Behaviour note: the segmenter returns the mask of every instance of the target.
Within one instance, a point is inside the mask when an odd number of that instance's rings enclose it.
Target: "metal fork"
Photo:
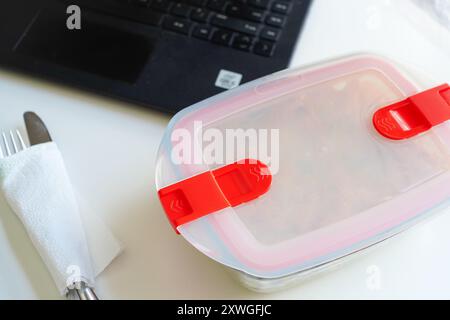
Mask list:
[[[27,145],[25,143],[19,130],[16,129],[15,131],[10,130],[9,133],[2,132],[1,136],[2,138],[3,146],[2,148],[2,144],[0,141],[0,159],[7,157],[12,156],[12,155],[24,150],[27,149]]]

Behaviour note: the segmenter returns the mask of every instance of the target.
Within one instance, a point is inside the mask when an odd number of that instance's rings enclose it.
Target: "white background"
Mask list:
[[[197,251],[172,231],[158,202],[154,186],[154,166],[157,147],[170,116],[127,104],[7,72],[0,70],[0,130],[23,128],[22,113],[27,110],[34,110],[45,120],[62,152],[74,185],[83,198],[105,221],[125,246],[125,250],[97,280],[97,294],[103,298],[264,298],[276,299],[331,298],[450,298],[450,211],[444,212],[404,233],[376,250],[354,260],[338,270],[313,278],[294,288],[277,293],[264,295],[251,292],[240,286],[224,268]],[[361,51],[380,53],[416,67],[441,82],[450,82],[450,32],[436,24],[427,16],[405,1],[361,0],[315,0],[291,66],[297,66]],[[0,298],[59,298],[56,288],[18,220],[0,197]],[[374,271],[379,274],[380,286],[375,288],[368,284]]]

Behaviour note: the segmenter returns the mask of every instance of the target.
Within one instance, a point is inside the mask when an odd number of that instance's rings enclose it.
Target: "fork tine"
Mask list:
[[[11,156],[11,151],[9,147],[9,144],[7,140],[6,135],[3,131],[2,133],[2,136],[5,147],[6,153],[6,157]]]
[[[18,138],[20,143],[20,148],[21,146],[22,150],[25,150],[26,148],[26,146],[19,130],[17,128],[16,130],[16,134]]]
[[[25,143],[19,130],[17,128],[15,131],[11,130],[10,129],[9,134],[4,132],[1,133],[0,150],[0,159],[11,156],[12,155],[24,150],[28,148],[27,147]],[[4,148],[3,149],[2,145],[1,141],[3,141]]]
[[[18,153],[18,151],[19,151],[15,140],[14,135],[12,131],[12,130],[9,131],[11,142],[12,140],[13,150],[14,148],[14,153]]]

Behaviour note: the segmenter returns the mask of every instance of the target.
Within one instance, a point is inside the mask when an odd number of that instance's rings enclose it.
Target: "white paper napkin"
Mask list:
[[[55,143],[52,142],[33,146],[12,156],[0,160],[0,188],[12,209],[23,223],[34,245],[45,263],[61,293],[66,294],[68,285],[79,280],[86,282],[89,286],[94,287],[95,276],[102,272],[121,251],[121,246],[109,229],[96,215],[86,210],[86,206],[82,205],[81,210],[71,184],[60,152]]]

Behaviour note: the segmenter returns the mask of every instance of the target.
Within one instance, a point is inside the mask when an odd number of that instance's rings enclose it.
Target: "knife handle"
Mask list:
[[[67,296],[75,300],[99,300],[93,288],[88,287],[84,282],[78,282],[80,283],[76,283],[73,289],[69,289],[68,295]]]

